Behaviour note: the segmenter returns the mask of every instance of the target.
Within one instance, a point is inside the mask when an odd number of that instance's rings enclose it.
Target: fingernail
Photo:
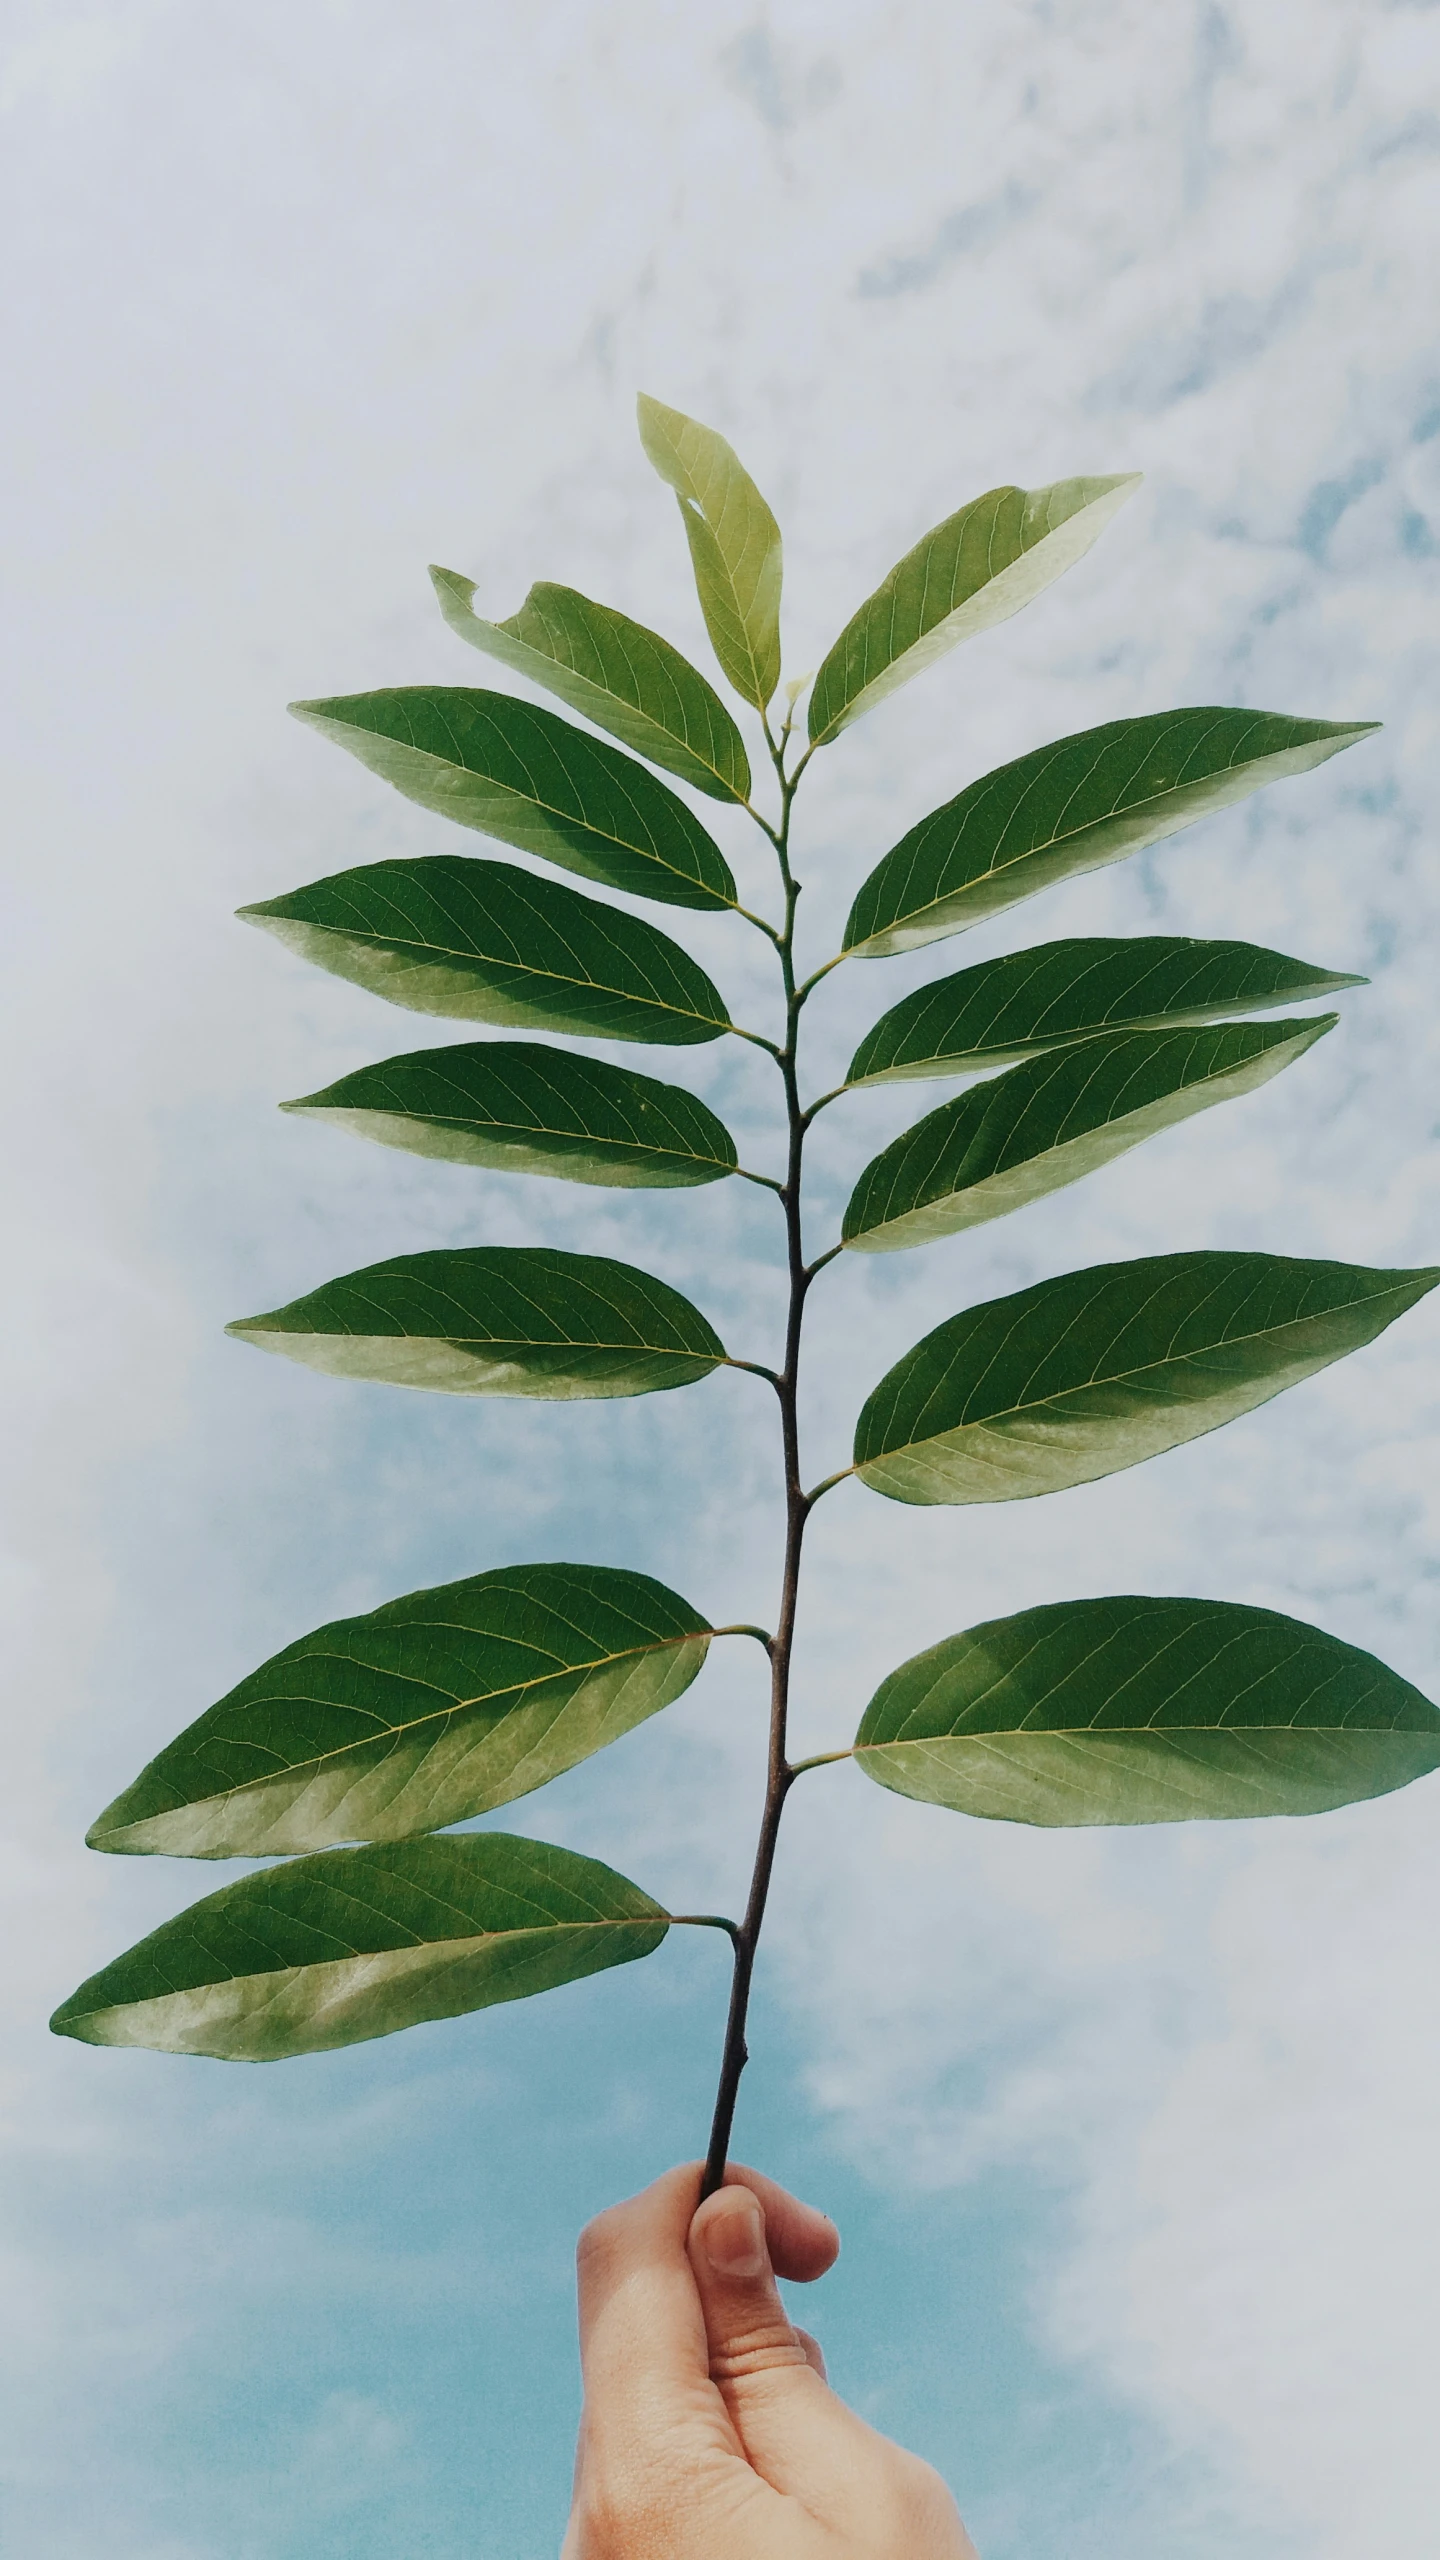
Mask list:
[[[713,2271],[732,2279],[752,2279],[763,2273],[766,2263],[763,2217],[755,2198],[738,2189],[707,2217],[701,2241]]]

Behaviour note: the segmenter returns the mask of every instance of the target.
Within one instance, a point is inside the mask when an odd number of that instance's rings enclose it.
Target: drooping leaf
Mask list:
[[[52,2030],[93,2044],[138,2047],[242,2061],[272,2061],[340,2047],[544,1991],[652,1953],[665,1937],[669,1918],[644,1891],[599,1862],[564,1849],[500,1832],[333,1851],[262,1869],[226,1886],[166,1923],[82,1985],[53,2015]]]
[[[422,686],[290,704],[293,715],[345,748],[410,801],[617,890],[689,908],[714,909],[735,905],[735,882],[724,855],[688,807],[640,764],[554,714],[509,695],[467,688]]]
[[[744,742],[732,718],[707,680],[668,641],[613,609],[595,603],[571,588],[544,582],[532,586],[520,610],[504,624],[484,620],[473,611],[474,583],[447,569],[432,566],[430,574],[446,623],[462,638],[556,695],[632,749],[713,797],[741,803],[748,799],[752,779]]]
[[[646,1575],[594,1566],[541,1564],[506,1568],[416,1593],[323,1627],[281,1650],[166,1747],[96,1821],[86,1838],[95,1850],[200,1857],[267,1856],[319,1849],[343,1842],[397,1840],[468,1819],[526,1794],[587,1758],[672,1702],[699,1675],[710,1641],[709,1625],[688,1603]]]
[[[808,712],[808,737],[817,745],[832,741],[848,724],[959,643],[1013,615],[1083,556],[1138,484],[1141,474],[1071,479],[1030,491],[1008,485],[990,490],[932,529],[891,571],[842,632],[817,673]]]
[[[887,957],[971,927],[1061,880],[1111,863],[1245,797],[1267,783],[1311,769],[1376,728],[1379,724],[1324,722],[1208,705],[1118,721],[1051,743],[981,778],[907,832],[862,885],[846,925],[845,949],[852,957]]]
[[[862,1172],[843,1217],[843,1240],[850,1250],[885,1252],[924,1244],[1013,1211],[1111,1162],[1142,1141],[1213,1105],[1253,1091],[1302,1056],[1339,1018],[1332,1014],[1293,1022],[1247,1023],[1102,1035],[1036,1056],[944,1104],[895,1140]]]
[[[681,1187],[709,1183],[733,1173],[739,1160],[731,1134],[704,1103],[684,1090],[615,1065],[535,1043],[491,1041],[410,1053],[351,1073],[323,1091],[281,1105],[281,1109],[327,1121],[388,1145],[462,1164],[618,1187]]]
[[[865,1483],[893,1499],[917,1504],[991,1502],[1055,1492],[1108,1475],[1217,1428],[1371,1340],[1437,1284],[1440,1268],[1392,1271],[1253,1253],[1204,1251],[1143,1258],[1068,1273],[965,1311],[940,1325],[902,1357],[870,1395],[857,1424],[854,1467]]]
[[[728,442],[713,430],[642,393],[636,406],[643,449],[660,477],[676,492],[705,623],[721,669],[741,697],[763,711],[776,690],[780,674],[779,615],[783,569],[781,535],[773,514]]]
[[[1324,970],[1244,942],[1145,936],[1059,940],[994,958],[912,992],[882,1017],[857,1048],[846,1086],[912,1079],[935,1079],[1014,1063],[1079,1038],[1121,1030],[1192,1024],[1306,1000],[1368,982],[1357,976]]]
[[[331,1281],[282,1308],[228,1325],[226,1332],[327,1374],[445,1392],[562,1399],[623,1397],[676,1388],[704,1377],[728,1356],[712,1326],[688,1300],[661,1280],[622,1262],[548,1248],[477,1247],[406,1254]]]
[[[242,919],[268,930],[306,959],[407,1009],[449,1018],[659,1045],[693,1045],[719,1038],[730,1026],[725,1002],[707,975],[675,941],[646,921],[508,864],[454,855],[367,864],[238,911]]]
[[[1205,1600],[1124,1596],[1051,1604],[981,1625],[929,1648],[888,1676],[866,1710],[854,1755],[867,1776],[901,1794],[975,1815],[1052,1827],[1311,1814],[1392,1791],[1440,1767],[1440,1710],[1370,1654],[1303,1623],[1264,1609]]]

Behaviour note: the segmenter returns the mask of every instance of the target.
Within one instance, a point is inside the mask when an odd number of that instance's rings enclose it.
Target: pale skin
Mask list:
[[[700,2205],[701,2164],[672,2169],[640,2195],[601,2214],[583,2233],[577,2257],[584,2398],[572,2513],[560,2560],[977,2560],[947,2487],[934,2469],[866,2426],[829,2388],[819,2346],[790,2321],[775,2280],[813,2282],[833,2264],[840,2244],[833,2223],[756,2172],[731,2163],[724,2187]]]

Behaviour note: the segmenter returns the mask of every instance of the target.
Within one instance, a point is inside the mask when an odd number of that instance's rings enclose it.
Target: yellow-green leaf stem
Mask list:
[[[781,661],[779,619],[783,569],[781,535],[773,514],[728,442],[713,430],[643,394],[637,402],[641,441],[654,468],[676,495],[689,546],[698,595],[710,640],[724,674],[741,697],[763,712],[779,684]]]
[[[706,679],[663,637],[567,587],[542,582],[532,586],[519,612],[502,624],[485,620],[473,610],[474,583],[452,571],[432,566],[430,574],[444,619],[458,636],[549,691],[629,747],[709,796],[732,802],[748,802],[752,777],[744,743],[734,721]]]
[[[829,742],[859,716],[961,642],[1015,614],[1086,553],[1110,519],[1139,484],[1139,474],[1101,478],[1077,478],[1029,491],[1009,485],[990,490],[935,527],[900,561],[847,625],[816,674],[808,711],[808,734],[813,747]]]

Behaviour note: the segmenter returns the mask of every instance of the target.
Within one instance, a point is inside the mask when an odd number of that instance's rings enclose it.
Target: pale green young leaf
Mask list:
[[[906,1796],[978,1816],[1052,1827],[1309,1815],[1392,1791],[1440,1768],[1440,1710],[1376,1658],[1318,1629],[1268,1610],[1206,1600],[1125,1596],[1050,1604],[974,1627],[913,1657],[882,1682],[861,1723],[854,1757],[868,1777]]]
[[[1234,1024],[1100,1035],[1035,1057],[945,1103],[895,1140],[862,1173],[844,1213],[843,1240],[850,1250],[885,1252],[921,1245],[1009,1213],[1104,1166],[1144,1140],[1215,1104],[1252,1092],[1295,1061],[1338,1020],[1334,1014],[1295,1022]]]
[[[994,958],[914,991],[886,1013],[860,1043],[847,1073],[847,1086],[913,1079],[936,1079],[1009,1065],[1075,1040],[1114,1031],[1189,1025],[1306,1000],[1367,982],[1361,977],[1321,969],[1245,942],[1143,936],[1060,940]]]
[[[415,1593],[321,1628],[282,1649],[171,1742],[97,1820],[86,1837],[95,1850],[202,1857],[268,1856],[315,1850],[343,1842],[396,1840],[466,1820],[532,1791],[605,1747],[680,1696],[704,1665],[711,1628],[689,1604],[648,1576],[598,1566],[542,1564],[509,1567]]]
[[[817,746],[832,740],[855,719],[959,643],[1013,615],[1084,555],[1141,480],[1139,473],[1112,477],[1071,479],[1030,491],[1007,485],[986,492],[930,531],[891,571],[847,625],[816,674],[808,712],[808,737]]]
[[[409,1010],[461,1020],[657,1045],[692,1045],[715,1040],[730,1028],[726,1004],[708,976],[678,944],[650,923],[513,865],[458,856],[434,856],[366,865],[239,910],[241,918],[271,932],[302,957]]]
[[[734,907],[737,889],[727,860],[691,810],[644,766],[550,712],[509,695],[465,688],[422,686],[290,704],[292,714],[356,756],[359,761],[417,804],[616,890],[694,909]]]
[[[1374,730],[1379,724],[1323,722],[1209,705],[1118,721],[1053,742],[981,778],[907,832],[864,883],[850,912],[843,947],[852,957],[887,957],[969,928],[1061,880],[1107,865],[1242,799],[1270,782],[1307,771]]]
[[[714,798],[743,803],[750,797],[751,773],[741,733],[711,685],[668,641],[641,625],[567,587],[544,582],[533,585],[519,611],[503,624],[485,620],[473,611],[474,583],[450,570],[432,566],[430,574],[444,619],[457,635],[552,693],[636,752]]]
[[[652,1953],[666,1936],[669,1916],[639,1888],[599,1862],[571,1851],[500,1832],[339,1850],[264,1868],[222,1888],[156,1930],[73,1992],[51,2019],[52,2030],[97,2045],[139,2047],[239,2061],[273,2061],[337,2048],[541,1992]]]
[[[1254,1253],[1200,1251],[1126,1261],[1061,1275],[949,1318],[905,1354],[871,1393],[856,1424],[854,1470],[878,1493],[913,1504],[962,1504],[1028,1498],[1096,1480],[1214,1430],[1367,1343],[1437,1285],[1440,1269],[1382,1270]]]
[[[329,1282],[282,1308],[228,1325],[227,1333],[327,1374],[443,1392],[562,1400],[623,1397],[677,1388],[706,1376],[728,1356],[709,1322],[685,1297],[652,1275],[610,1259],[548,1248],[474,1247],[403,1255]]]
[[[698,422],[641,393],[636,407],[643,448],[660,477],[675,491],[689,545],[697,590],[710,639],[723,672],[741,697],[763,712],[778,687],[781,662],[779,620],[783,563],[780,531],[772,512],[726,439]]]
[[[469,1166],[558,1177],[587,1184],[624,1187],[687,1187],[723,1179],[738,1166],[734,1140],[719,1118],[693,1094],[625,1068],[536,1043],[490,1041],[410,1053],[356,1071],[323,1090],[280,1107],[414,1153]]]

